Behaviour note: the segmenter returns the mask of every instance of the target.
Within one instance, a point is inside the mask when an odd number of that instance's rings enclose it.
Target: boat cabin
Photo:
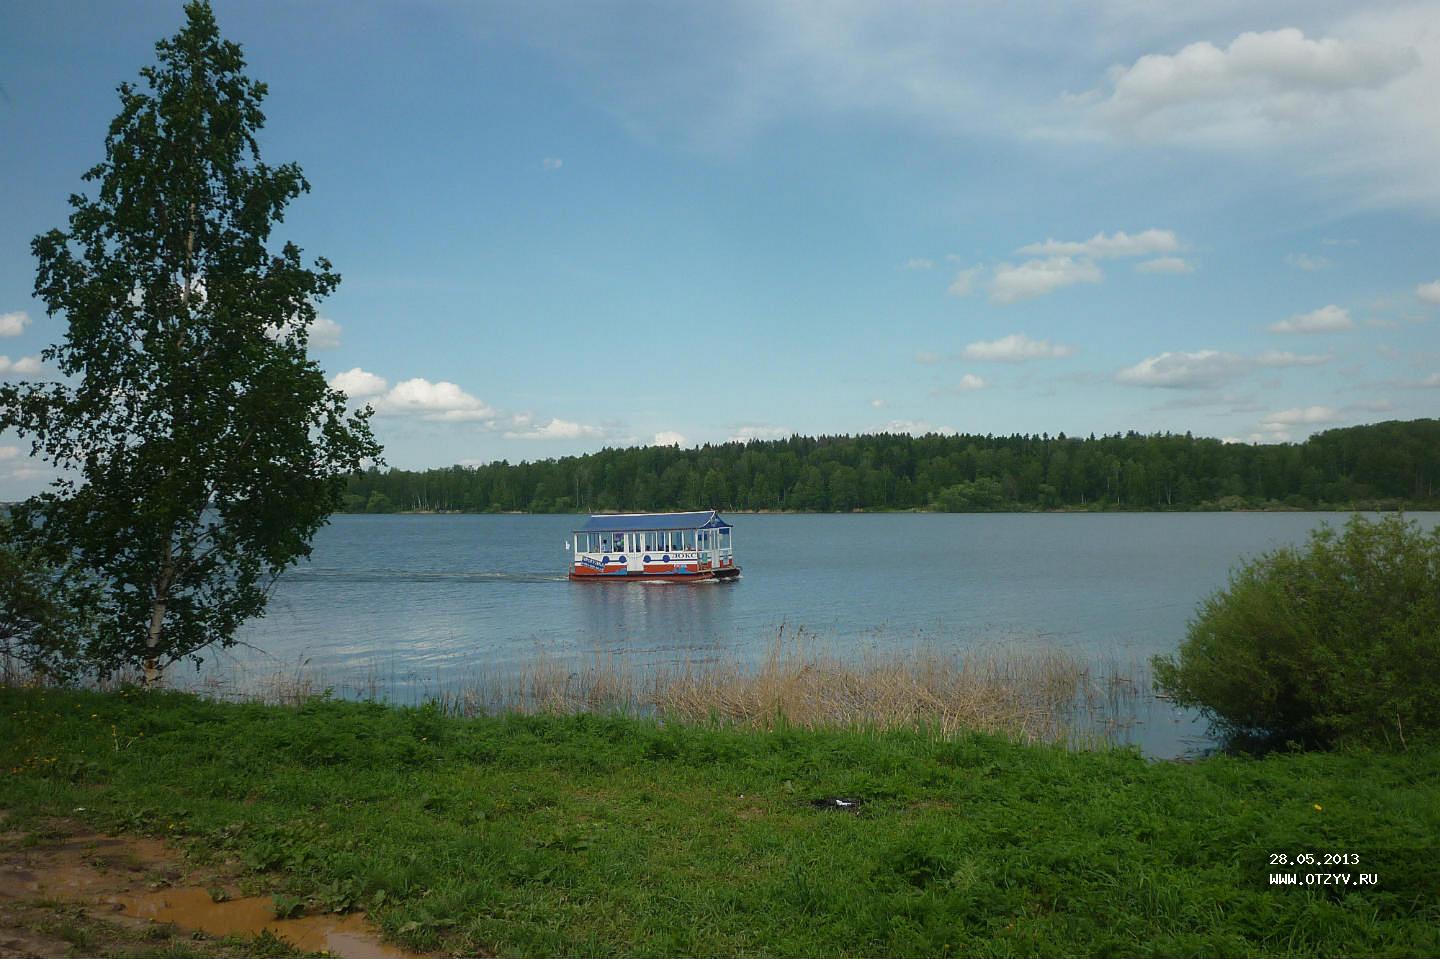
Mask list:
[[[739,577],[740,569],[734,562],[732,527],[713,510],[695,512],[592,515],[584,525],[573,533],[570,579],[620,578],[676,580],[731,579]]]

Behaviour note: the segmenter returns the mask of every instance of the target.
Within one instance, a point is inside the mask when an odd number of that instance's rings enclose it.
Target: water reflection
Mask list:
[[[585,660],[596,655],[644,655],[648,663],[707,662],[732,645],[723,635],[733,622],[737,589],[743,588],[743,578],[732,582],[704,581],[694,583],[652,582],[578,583],[568,592],[574,621],[579,625],[574,637],[574,653]]]

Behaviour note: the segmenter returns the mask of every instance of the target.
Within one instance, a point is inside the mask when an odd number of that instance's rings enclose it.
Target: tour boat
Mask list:
[[[610,579],[684,581],[736,579],[741,573],[733,558],[731,526],[713,510],[691,512],[593,515],[573,535],[570,580],[595,580]]]

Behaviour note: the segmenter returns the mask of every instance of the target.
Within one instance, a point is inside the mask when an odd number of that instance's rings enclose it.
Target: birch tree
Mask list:
[[[97,628],[83,653],[88,667],[101,674],[138,665],[154,683],[166,666],[216,645],[229,645],[242,621],[262,614],[275,577],[309,553],[311,537],[341,502],[346,478],[380,453],[368,426],[369,409],[352,413],[307,354],[307,333],[320,301],[341,279],[324,257],[306,265],[299,247],[270,238],[289,204],[310,188],[298,165],[265,165],[257,147],[266,87],[246,77],[241,49],[221,37],[209,3],[191,2],[181,32],[156,44],[157,62],[118,88],[121,109],[107,131],[104,159],[85,174],[96,195],[71,195],[68,228],[39,235],[31,245],[38,262],[35,295],[68,324],[63,340],[42,353],[63,378],[0,387],[0,425],[30,439],[32,452],[62,470],[52,489],[15,509],[11,538],[88,577],[103,594]]]

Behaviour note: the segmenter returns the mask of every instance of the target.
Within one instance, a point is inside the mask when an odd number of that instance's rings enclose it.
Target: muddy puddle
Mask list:
[[[277,920],[273,901],[269,896],[237,898],[216,902],[209,889],[229,886],[223,877],[186,874],[176,853],[157,840],[118,838],[86,834],[52,835],[39,842],[22,842],[15,833],[0,834],[0,902],[62,901],[86,907],[97,916],[170,923],[188,932],[197,931],[213,936],[252,936],[267,931],[304,951],[323,952],[344,959],[425,959],[420,955],[383,942],[378,930],[359,913],[343,915],[321,914]]]
[[[208,890],[199,888],[171,888],[130,896],[111,896],[106,900],[123,908],[126,914],[139,918],[172,923],[186,930],[199,930],[211,935],[256,935],[266,930],[304,951],[323,952],[346,959],[417,959],[417,954],[381,942],[377,933],[361,914],[324,914],[286,919],[275,919],[273,899],[266,897],[254,897],[215,902]]]

